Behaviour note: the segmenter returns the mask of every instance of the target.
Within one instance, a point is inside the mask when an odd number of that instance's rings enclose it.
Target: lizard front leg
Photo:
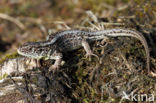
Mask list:
[[[60,59],[56,59],[54,65],[50,66],[49,71],[54,71],[52,72],[58,71],[58,70],[60,67],[62,60],[62,58],[58,58]]]
[[[62,60],[62,53],[55,52],[51,57],[50,55],[50,59],[54,59],[55,61],[54,65],[50,66],[49,71],[53,71],[53,72],[57,71],[60,67]]]
[[[84,48],[86,52],[86,57],[89,57],[90,59],[90,56],[95,56],[99,61],[99,57],[95,54],[94,54],[90,48],[90,47],[87,41],[86,40],[82,40],[82,45]]]

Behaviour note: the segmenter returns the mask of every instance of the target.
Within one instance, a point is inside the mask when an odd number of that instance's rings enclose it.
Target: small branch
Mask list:
[[[1,13],[0,14],[0,18],[7,20],[16,24],[20,29],[24,30],[25,28],[25,26],[18,20],[8,15]]]
[[[125,64],[130,71],[133,69],[131,68],[135,68],[130,64],[129,63],[124,55],[124,53],[123,55],[119,49],[119,53],[123,60],[124,60]]]
[[[98,19],[93,12],[89,10],[90,11],[86,11],[86,13],[96,24],[98,21]]]
[[[53,23],[58,24],[63,24],[61,25],[65,26],[66,29],[70,30],[71,28],[64,22],[60,21],[56,21]]]

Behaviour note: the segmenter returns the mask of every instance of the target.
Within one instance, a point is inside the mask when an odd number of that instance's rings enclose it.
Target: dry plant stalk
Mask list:
[[[1,13],[0,14],[0,18],[7,20],[16,24],[20,29],[24,30],[25,28],[24,24],[23,24],[18,20],[8,15]]]

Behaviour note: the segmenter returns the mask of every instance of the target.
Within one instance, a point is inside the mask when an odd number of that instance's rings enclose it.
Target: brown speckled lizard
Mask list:
[[[55,33],[55,35],[50,35],[48,39],[46,41],[38,42],[30,42],[26,43],[20,47],[19,46],[18,53],[20,54],[27,57],[38,59],[44,58],[45,59],[54,59],[55,61],[54,65],[52,65],[53,70],[54,69],[59,68],[62,60],[62,53],[65,52],[71,51],[79,48],[82,47],[84,48],[87,54],[87,56],[93,56],[98,57],[97,55],[92,52],[89,45],[92,41],[104,39],[106,37],[117,37],[122,36],[133,37],[139,40],[140,40],[144,47],[146,52],[146,56],[147,60],[146,59],[147,65],[148,73],[150,73],[150,58],[149,49],[146,41],[143,35],[140,33],[136,31],[127,29],[107,29],[109,30],[92,31],[74,30],[68,30]]]

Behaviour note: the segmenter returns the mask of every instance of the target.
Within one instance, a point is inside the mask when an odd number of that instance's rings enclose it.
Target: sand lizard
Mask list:
[[[52,68],[59,68],[62,60],[62,53],[65,52],[71,51],[79,48],[82,47],[84,48],[87,54],[87,56],[91,56],[92,55],[98,57],[97,55],[92,52],[89,45],[92,41],[104,39],[106,37],[117,37],[122,36],[133,37],[139,40],[140,40],[144,47],[146,52],[146,56],[147,60],[146,61],[147,65],[148,73],[150,72],[150,55],[148,45],[143,35],[140,33],[136,31],[127,29],[106,29],[108,30],[92,31],[74,30],[69,30],[58,32],[49,36],[49,37],[46,41],[36,42],[29,42],[24,44],[20,47],[17,50],[19,54],[28,57],[38,59],[44,58],[45,59],[54,59],[55,61],[54,66],[53,64]]]

